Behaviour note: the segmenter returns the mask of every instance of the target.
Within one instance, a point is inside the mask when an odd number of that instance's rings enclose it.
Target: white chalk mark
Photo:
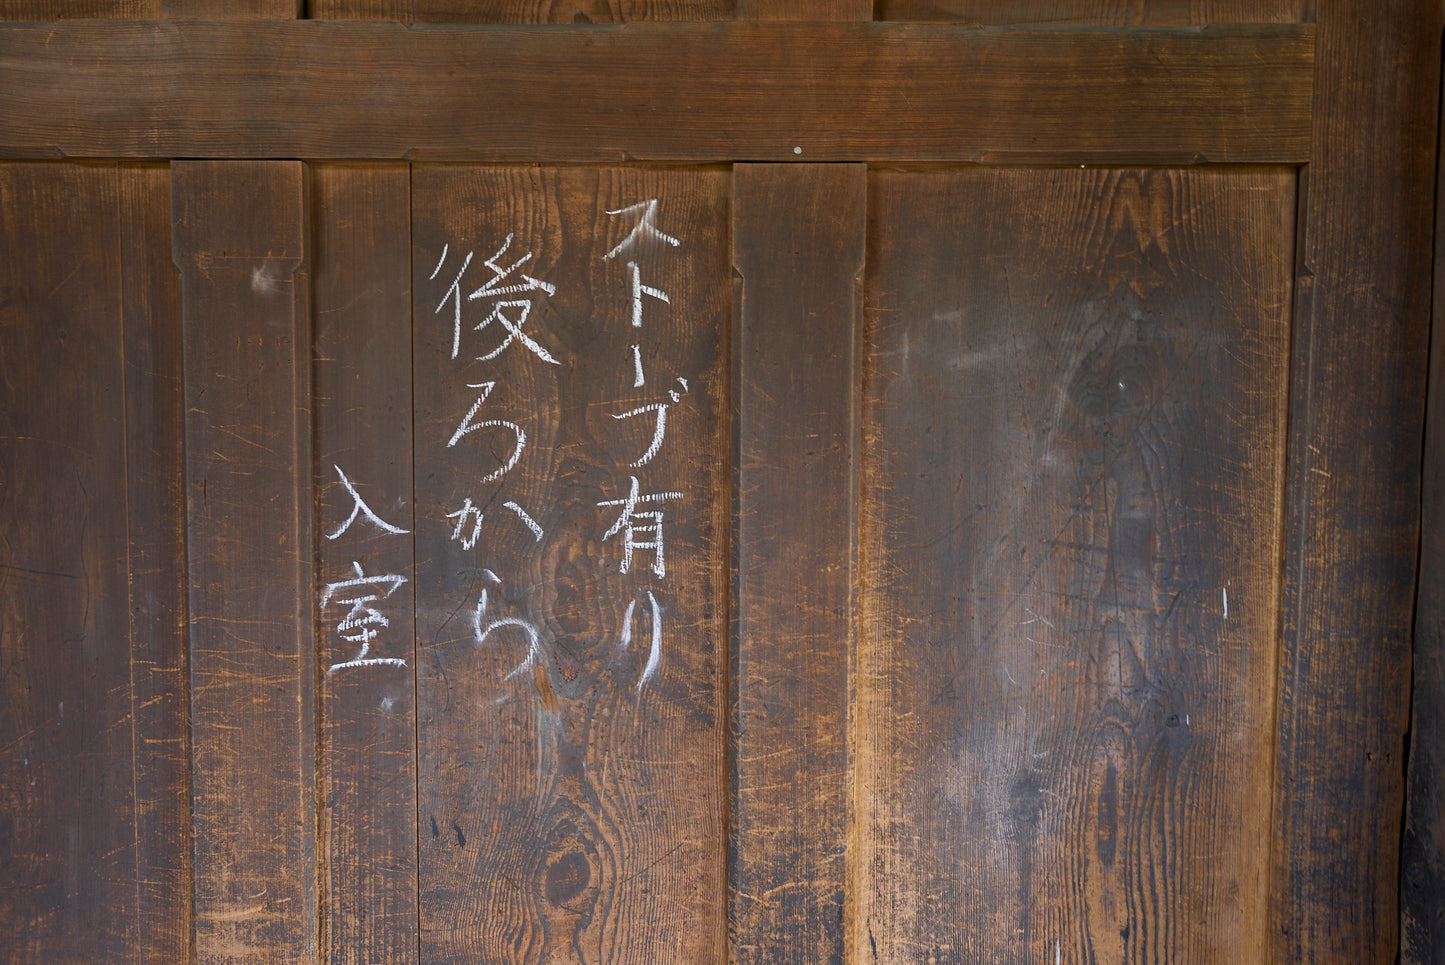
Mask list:
[[[433,271],[429,276],[429,280],[434,280],[436,276],[439,272],[447,257],[449,252],[449,243],[444,243],[443,251],[439,260]]]
[[[452,513],[446,514],[445,518],[457,520],[451,539],[460,541],[464,550],[471,550],[476,544],[479,538],[481,526],[484,517],[481,511],[471,503],[470,497],[466,497],[462,508]],[[463,530],[469,519],[474,520],[470,536],[463,536]]]
[[[633,387],[643,387],[645,384],[645,378],[642,365],[639,346],[634,344],[631,348],[632,359],[634,368],[634,382]]]
[[[488,361],[496,357],[514,341],[520,341],[522,345],[548,363],[561,365],[542,346],[521,331],[522,327],[530,316],[532,305],[531,301],[500,301],[494,304],[491,313],[474,329],[479,331],[487,326],[491,321],[496,320],[507,330],[508,334],[501,344],[485,355],[478,357],[478,361]],[[520,309],[520,317],[514,319],[508,318],[503,310],[509,308]]]
[[[501,584],[501,580],[492,570],[485,568],[480,572],[495,583],[499,585]]]
[[[380,708],[389,713],[396,701],[396,698],[390,696],[386,696],[381,699]]]
[[[632,599],[627,606],[616,652],[621,653],[625,652],[629,649],[631,641],[631,626],[633,615],[635,609],[636,601]]]
[[[518,461],[521,453],[526,448],[526,435],[523,429],[515,423],[504,420],[487,420],[471,423],[484,398],[477,400],[459,425],[447,444],[448,448],[452,447],[464,436],[479,429],[489,427],[500,427],[509,429],[514,433],[515,441],[514,448],[510,456],[502,466],[480,479],[481,484],[493,481],[512,469]]]
[[[689,383],[685,378],[681,377],[677,377],[676,381],[682,385],[684,392],[689,391]]]
[[[351,496],[354,502],[353,511],[343,524],[332,533],[326,534],[326,538],[334,540],[340,537],[356,519],[358,515],[362,514],[375,525],[385,531],[395,534],[407,534],[409,530],[399,528],[382,520],[369,508],[350,481],[339,467],[333,465],[346,490]]]
[[[651,647],[649,657],[637,686],[639,692],[645,684],[655,673],[660,663],[661,649],[661,616],[660,607],[653,593],[650,589],[647,593],[650,605],[652,620]]]
[[[434,314],[439,313],[447,304],[449,300],[453,302],[454,312],[454,327],[451,358],[455,359],[458,355],[461,324],[461,302],[460,281],[472,259],[473,253],[469,251],[460,270],[435,309]],[[439,262],[437,272],[441,266]]]
[[[343,669],[367,666],[386,665],[402,667],[407,667],[406,660],[399,658],[359,658],[354,660],[331,665],[328,670],[328,674]],[[368,652],[368,645],[363,645],[363,653]]]
[[[526,526],[533,532],[536,541],[540,541],[545,534],[541,526],[515,502],[508,501],[503,504],[504,508],[508,508],[515,512]]]
[[[682,492],[668,492],[639,496],[639,482],[636,476],[630,476],[630,495],[622,499],[599,501],[598,506],[622,506],[622,512],[614,523],[603,536],[604,541],[623,531],[623,559],[618,570],[624,574],[630,570],[634,549],[652,549],[655,553],[652,572],[660,578],[665,576],[663,529],[663,514],[661,510],[637,512],[636,505],[683,498]],[[639,540],[638,533],[652,538]]]
[[[266,273],[267,264],[255,268],[251,275],[251,285],[253,292],[264,295],[273,293],[277,287],[276,282]]]
[[[613,414],[613,418],[619,420],[630,418],[644,412],[656,412],[657,416],[653,437],[645,453],[637,460],[630,464],[633,467],[639,467],[647,464],[659,451],[665,436],[666,427],[667,403],[656,403],[648,405],[641,406],[620,414]]]
[[[1061,965],[1061,947],[1060,942],[1056,939],[1055,954],[1055,965]]]
[[[502,247],[489,258],[484,261],[484,266],[492,271],[493,277],[468,295],[469,301],[487,297],[499,297],[503,295],[539,290],[550,296],[555,294],[555,286],[525,274],[521,274],[522,282],[498,287],[514,271],[532,258],[533,254],[529,252],[508,267],[503,268],[496,262],[509,248],[514,236],[509,232]]]
[[[1006,675],[1011,682],[1016,686],[1022,687],[1020,683],[1012,676],[1011,672],[1007,666],[1004,667]]]
[[[658,207],[658,199],[654,198],[619,209],[606,211],[610,215],[628,214],[643,209],[641,217],[626,238],[604,256],[602,260],[610,260],[623,250],[632,246],[640,235],[657,239],[675,247],[680,246],[680,241],[658,230],[654,224]]]
[[[1045,618],[1042,617],[1027,607],[1025,607],[1025,612],[1031,615],[1034,618],[1025,623],[1031,623],[1036,620],[1042,622],[1051,629],[1056,629],[1055,625]]]
[[[1227,588],[1221,587],[1223,606],[1223,619],[1227,621],[1229,614],[1229,606]]]
[[[406,666],[405,661],[398,658],[369,658],[370,643],[379,633],[372,627],[388,627],[389,621],[381,612],[368,605],[382,598],[375,591],[344,599],[337,598],[336,602],[350,607],[348,613],[337,625],[337,630],[345,641],[362,644],[356,659],[331,665],[327,674],[339,669],[376,665]],[[359,562],[353,561],[355,578],[328,584],[322,595],[319,608],[324,609],[331,601],[337,590],[365,586],[379,588],[384,584],[391,584],[384,596],[389,597],[408,579],[395,574],[367,576]]]
[[[496,630],[507,627],[516,627],[522,629],[527,635],[529,643],[527,655],[519,664],[501,678],[505,680],[510,680],[535,664],[540,652],[540,640],[536,630],[529,622],[516,617],[506,617],[494,621],[477,634],[477,645],[484,645],[489,635]]]
[[[670,305],[670,300],[667,294],[661,290],[641,283],[639,267],[636,262],[627,262],[631,278],[632,298],[632,312],[631,323],[634,328],[642,328],[642,296],[647,295]]]

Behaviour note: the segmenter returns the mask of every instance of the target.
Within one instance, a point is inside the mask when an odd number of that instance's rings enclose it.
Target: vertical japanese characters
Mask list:
[[[620,365],[618,385],[625,398],[598,399],[591,403],[608,408],[611,423],[640,423],[646,443],[637,452],[608,453],[628,481],[594,505],[598,515],[596,540],[609,554],[604,567],[627,587],[621,593],[629,598],[621,627],[588,629],[594,639],[617,640],[617,653],[629,648],[636,619],[649,621],[650,650],[634,687],[640,691],[662,668],[664,602],[659,597],[667,576],[666,521],[685,495],[654,475],[667,463],[657,457],[666,445],[669,411],[683,402],[690,388],[686,376],[646,370],[660,332],[666,332],[672,300],[660,281],[650,275],[658,258],[683,244],[659,226],[660,200],[653,198],[605,211],[618,242],[600,257],[608,280],[622,282],[623,317],[598,317],[591,324],[625,326],[631,333],[624,358],[606,359],[570,355],[546,328],[544,303],[558,293],[556,264],[513,232],[483,249],[461,253],[447,241],[427,280],[436,286],[434,317],[449,329],[451,378],[458,387],[455,421],[447,438],[417,444],[441,444],[467,466],[466,482],[452,496],[441,523],[461,550],[474,555],[482,585],[471,610],[476,645],[490,646],[500,632],[527,645],[524,656],[502,678],[508,680],[545,665],[553,643],[545,621],[500,605],[507,596],[488,537],[511,539],[523,533],[542,544],[553,521],[574,506],[529,505],[547,500],[512,480],[528,473],[525,454],[534,439],[546,439],[527,416],[537,406],[514,396],[532,382],[516,375],[518,365],[556,367],[557,378],[575,378],[589,366]],[[612,379],[588,379],[585,384],[612,384]],[[522,527],[504,534],[501,526]]]

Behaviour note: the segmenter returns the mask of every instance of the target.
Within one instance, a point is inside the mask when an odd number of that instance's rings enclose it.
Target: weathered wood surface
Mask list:
[[[1385,15],[1371,2],[1335,2],[1320,5],[1314,156],[1307,170],[1292,373],[1288,538],[1284,569],[1279,740],[1274,798],[1273,947],[1275,961],[1393,962],[1399,948],[1399,864],[1411,661],[1411,625],[1420,515],[1420,457],[1429,315],[1430,248],[1442,22],[1445,12],[1436,2],[1402,3]]]
[[[693,22],[733,20],[737,0],[540,0],[309,0],[308,15],[317,19],[350,20],[389,20],[407,23],[478,24],[607,24],[646,21],[672,21]]]
[[[140,962],[155,940],[153,907],[141,908],[136,871],[165,865],[165,839],[158,833],[139,855],[136,834],[164,809],[166,790],[137,787],[137,768],[152,772],[153,757],[136,753],[136,743],[169,738],[164,710],[140,723],[131,717],[136,692],[149,694],[155,682],[144,665],[133,682],[132,659],[165,661],[167,639],[139,640],[132,631],[128,585],[132,573],[147,583],[145,555],[128,547],[127,456],[128,395],[126,360],[130,297],[144,283],[144,266],[123,261],[117,239],[144,230],[132,220],[149,215],[114,166],[46,165],[0,166],[0,291],[5,350],[0,356],[0,622],[4,629],[3,679],[0,683],[0,852],[0,930],[6,937],[6,958],[17,963],[100,961]]]
[[[929,173],[881,172],[872,175],[864,358],[861,631],[857,663],[858,908],[852,951],[858,961],[1253,961],[1266,943],[1270,782],[1295,183],[1293,171],[983,170]]]
[[[1434,258],[1434,281],[1421,500],[1421,536],[1413,637],[1413,662],[1406,811],[1401,860],[1401,962],[1405,965],[1433,965],[1445,959],[1445,251],[1437,240]],[[1445,211],[1436,210],[1435,235],[1439,240],[1445,228]],[[1437,173],[1436,189],[1438,199],[1441,177]]]
[[[724,962],[725,951],[725,638],[727,614],[728,172],[720,169],[664,170],[413,167],[413,229],[420,846],[422,961],[605,961],[622,963]],[[634,479],[638,492],[636,530],[618,526],[620,516]],[[650,522],[661,526],[665,553],[648,547]],[[654,232],[634,229],[655,197]],[[629,539],[634,546],[630,568],[621,571]]]
[[[311,330],[305,273],[307,209],[305,167],[297,162],[182,162],[173,164],[173,255],[181,276],[181,314],[184,346],[185,452],[194,862],[194,924],[198,962],[263,961],[274,963],[308,962],[316,956],[315,666],[310,421]]]
[[[336,965],[394,965],[417,962],[415,655],[412,529],[410,172],[406,165],[318,165],[312,167],[316,474],[321,499],[317,559],[319,646],[321,678],[321,842],[323,895],[322,946]],[[364,577],[376,582],[339,586]]]
[[[860,326],[866,177],[863,165],[747,165],[734,168],[733,261],[737,280],[737,472],[730,834],[730,936],[735,962],[828,962],[845,960],[851,785],[849,743],[854,614],[858,378],[856,347]]]
[[[185,596],[186,581],[182,444],[184,417],[181,383],[181,337],[178,280],[171,256],[171,178],[167,164],[123,165],[118,170],[124,335],[125,432],[128,526],[132,717],[134,752],[137,917],[134,952],[142,962],[186,962],[191,952],[190,748]]]
[[[136,19],[199,18],[237,20],[295,18],[301,14],[302,0],[8,0],[0,9],[0,21],[42,23],[68,19]]]
[[[1316,0],[877,0],[877,20],[963,22],[983,25],[1054,26],[1172,26],[1238,23],[1299,23],[1313,20]]]
[[[0,29],[0,156],[279,157],[589,162],[632,160],[860,160],[1190,163],[1309,160],[1313,27],[1291,25],[1138,31],[993,31],[949,24],[631,24],[620,27],[461,27],[412,30],[398,24],[317,22],[68,22]]]

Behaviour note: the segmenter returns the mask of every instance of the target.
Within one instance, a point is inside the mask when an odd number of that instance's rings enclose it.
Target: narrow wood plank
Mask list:
[[[1399,950],[1399,884],[1404,775],[1403,740],[1408,722],[1412,607],[1419,532],[1420,462],[1429,314],[1430,247],[1442,23],[1445,13],[1437,2],[1403,3],[1384,17],[1373,3],[1343,2],[1320,5],[1315,152],[1308,171],[1292,383],[1289,532],[1284,585],[1278,761],[1274,798],[1273,949],[1275,961],[1393,962]]]
[[[183,412],[178,282],[171,255],[171,191],[169,166],[163,164],[123,165],[118,171],[124,348],[126,474],[131,670],[131,723],[133,728],[136,807],[137,954],[145,962],[183,962],[191,960],[191,873],[188,673],[186,655],[184,498],[182,454]]]
[[[349,20],[390,20],[408,23],[466,24],[604,24],[649,21],[671,21],[692,22],[732,20],[737,0],[534,0],[308,0],[308,15],[316,19]]]
[[[318,540],[321,633],[323,760],[324,947],[332,963],[392,965],[417,961],[414,572],[412,532],[410,174],[406,165],[319,166],[312,169],[314,215],[315,429],[322,538]]]
[[[894,21],[957,22],[983,25],[1054,26],[1204,26],[1215,24],[1300,23],[1314,21],[1315,0],[1022,0],[878,0],[878,20]]]
[[[251,21],[262,19],[294,19],[302,15],[305,0],[162,0],[163,14],[166,18]]]
[[[1445,245],[1445,212],[1437,209],[1435,222],[1434,281],[1421,498],[1421,536],[1414,624],[1406,815],[1401,858],[1401,962],[1405,965],[1430,965],[1445,959]],[[1445,171],[1438,171],[1436,182],[1437,199]]]
[[[0,21],[15,22],[46,23],[68,19],[157,19],[163,16],[163,0],[11,0],[0,7]]]
[[[729,173],[725,170],[414,167],[413,225],[420,849],[422,960],[430,963],[571,961],[715,963],[725,962],[725,695],[727,602]]]
[[[316,679],[312,568],[310,423],[310,322],[306,299],[306,171],[300,163],[183,161],[172,165],[173,253],[181,278],[184,379],[191,700],[195,934],[198,962],[307,962],[316,955],[314,764],[316,743],[313,699]]]
[[[1295,180],[1291,170],[972,170],[933,173],[875,172],[870,197],[863,425],[861,635],[857,660],[858,910],[852,950],[858,961],[1255,961],[1266,940],[1269,809]]]
[[[117,185],[114,165],[0,165],[0,289],[5,292],[0,314],[6,345],[0,365],[0,623],[4,628],[4,673],[0,677],[0,821],[4,858],[0,863],[0,933],[6,935],[6,958],[17,963],[137,962],[136,842],[127,579],[126,425]]]
[[[747,165],[734,167],[733,254],[738,290],[736,590],[730,831],[730,929],[732,953],[737,962],[843,962],[851,808],[850,723],[854,612],[857,385],[856,345],[862,307],[857,298],[863,265],[867,170],[861,165]]]
[[[947,24],[630,24],[622,27],[408,28],[398,24],[315,22],[68,23],[0,29],[0,155],[14,157],[84,156],[390,158],[574,163],[631,160],[929,160],[1180,163],[1269,161],[1295,163],[1309,159],[1313,27],[1288,25],[1135,31],[997,31]]]

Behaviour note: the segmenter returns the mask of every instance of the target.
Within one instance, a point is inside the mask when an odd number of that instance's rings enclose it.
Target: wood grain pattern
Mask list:
[[[1308,171],[1292,383],[1289,543],[1285,564],[1278,762],[1275,792],[1273,950],[1276,961],[1394,962],[1399,946],[1399,862],[1404,780],[1403,740],[1408,722],[1411,626],[1420,507],[1420,455],[1429,315],[1430,242],[1442,22],[1439,3],[1401,3],[1386,17],[1371,3],[1321,4],[1316,104],[1316,152]]]
[[[1405,819],[1401,859],[1401,962],[1405,965],[1429,965],[1445,959],[1445,575],[1445,447],[1445,250],[1437,240],[1434,257],[1434,280],[1427,402],[1421,485],[1421,537],[1414,620],[1410,726]],[[1434,230],[1437,239],[1445,238],[1445,212],[1437,209]],[[1437,199],[1440,193],[1441,172],[1436,179]]]
[[[417,961],[414,572],[412,530],[410,173],[406,165],[319,165],[311,168],[314,212],[315,424],[317,487],[321,497],[316,581],[329,605],[320,609],[322,760],[323,947],[336,965],[394,965]],[[368,660],[401,660],[405,663],[340,666],[356,660],[364,643]],[[357,579],[357,566],[377,583],[333,587]],[[358,614],[347,601],[371,596]]]
[[[879,172],[872,176],[867,278],[858,704],[858,907],[853,952],[859,961],[1253,961],[1266,941],[1270,781],[1295,179],[1291,171],[982,170],[929,173]]]
[[[315,831],[315,650],[310,433],[310,322],[307,301],[305,168],[297,162],[182,162],[172,165],[173,254],[180,272],[186,408],[185,441],[191,692],[195,935],[198,962],[309,962],[316,954]]]
[[[631,160],[906,160],[1180,163],[1259,161],[1293,163],[1309,159],[1313,27],[1291,25],[1136,31],[992,31],[948,24],[631,24],[620,27],[464,27],[411,30],[399,24],[314,22],[68,23],[0,28],[0,155],[11,157],[79,156],[388,158],[580,163]]]
[[[9,0],[0,9],[0,21],[43,23],[69,19],[143,19],[152,20],[175,18],[240,20],[294,18],[301,13],[302,0]]]
[[[0,325],[5,332],[0,364],[0,623],[4,632],[0,702],[0,853],[0,930],[6,937],[6,958],[15,963],[106,961],[137,962],[136,823],[128,601],[124,347],[118,187],[115,166],[44,165],[0,165]]]
[[[1022,0],[878,0],[878,20],[956,22],[986,25],[1054,26],[1106,25],[1111,26],[1168,26],[1265,23],[1297,23],[1314,21],[1315,0]]]
[[[867,175],[862,165],[747,165],[734,170],[734,267],[738,280],[736,571],[729,927],[737,962],[842,962],[844,950],[851,797],[849,732],[854,619],[857,386],[857,348]]]
[[[833,21],[871,21],[873,17],[873,0],[739,0],[738,18],[757,21],[825,22]]]
[[[480,24],[606,24],[651,21],[703,22],[733,19],[736,0],[544,0],[310,0],[307,13],[315,19],[353,20],[390,20],[408,23]]]
[[[137,916],[135,950],[141,962],[185,962],[191,959],[190,750],[185,595],[185,555],[182,441],[181,339],[178,282],[171,256],[171,183],[167,164],[122,165],[117,172],[120,212],[119,237],[124,325],[125,445],[131,668],[131,717],[134,751]]]
[[[728,171],[715,170],[415,167],[413,172],[420,852],[423,961],[698,963],[725,961],[725,654],[727,563]],[[635,479],[639,494],[633,530],[618,527],[624,510],[607,502],[627,497]],[[633,233],[650,199],[658,199],[651,232]],[[641,300],[640,327],[632,326],[634,289]]]

